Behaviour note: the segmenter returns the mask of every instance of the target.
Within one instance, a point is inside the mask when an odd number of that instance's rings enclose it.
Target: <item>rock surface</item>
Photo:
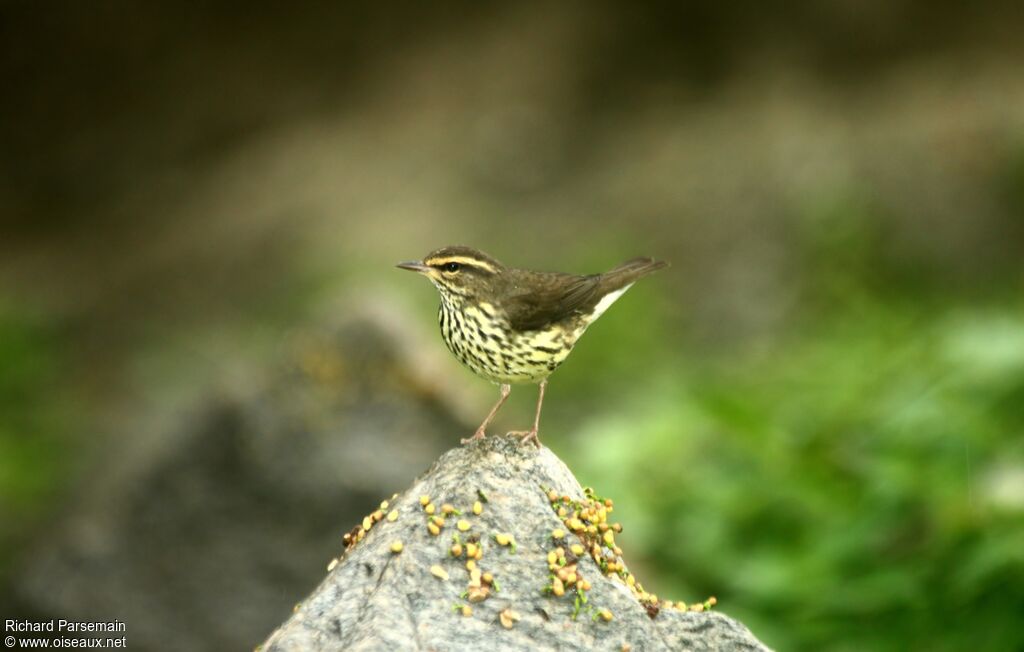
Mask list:
[[[743,625],[717,612],[682,611],[672,607],[656,609],[641,603],[623,579],[625,572],[604,574],[592,555],[566,553],[569,565],[577,563],[577,581],[588,580],[590,587],[575,619],[577,592],[570,588],[560,597],[551,592],[553,574],[549,568],[549,551],[561,546],[565,551],[582,540],[566,526],[548,495],[549,490],[585,505],[588,496],[568,469],[549,449],[520,446],[517,439],[495,436],[446,452],[426,474],[362,525],[371,525],[358,542],[360,525],[353,530],[353,542],[320,585],[261,646],[264,652],[323,650],[594,650],[766,650]],[[494,575],[494,585],[475,581],[467,567],[468,544],[477,538],[484,552],[476,562],[478,570]],[[428,497],[441,528],[437,535],[427,530],[432,518],[420,497]],[[609,547],[602,546],[601,559],[618,559]],[[516,545],[500,545],[497,534],[509,536]],[[456,539],[462,548],[458,559],[451,554]],[[442,516],[446,503],[460,512]],[[557,528],[566,532],[563,540],[551,538]],[[481,514],[474,514],[475,501],[481,501]],[[462,613],[463,605],[472,608],[469,616]],[[567,506],[570,519],[575,506]]]

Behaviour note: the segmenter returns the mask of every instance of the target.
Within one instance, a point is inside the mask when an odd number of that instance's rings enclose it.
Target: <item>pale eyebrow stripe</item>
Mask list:
[[[484,269],[492,273],[496,271],[490,264],[480,260],[467,257],[457,256],[450,256],[441,258],[434,258],[424,262],[429,265],[442,265],[453,262],[470,266]]]

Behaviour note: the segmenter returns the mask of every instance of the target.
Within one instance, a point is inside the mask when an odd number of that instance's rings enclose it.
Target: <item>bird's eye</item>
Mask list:
[[[444,271],[452,273],[459,271],[461,267],[460,263],[454,262],[450,262],[444,265]]]

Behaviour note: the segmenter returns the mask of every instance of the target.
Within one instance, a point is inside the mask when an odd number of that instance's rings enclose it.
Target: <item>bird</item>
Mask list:
[[[639,279],[667,266],[665,262],[646,257],[633,258],[604,273],[584,275],[526,270],[506,266],[484,252],[465,246],[446,246],[430,253],[421,260],[397,263],[398,268],[419,273],[431,281],[441,295],[438,317],[443,342],[458,360],[477,375],[500,386],[500,397],[472,436],[461,440],[463,444],[485,438],[485,431],[511,392],[511,384],[540,384],[533,427],[527,431],[515,431],[507,434],[521,437],[522,446],[531,441],[540,447],[538,433],[541,410],[548,378],[566,359],[587,328],[597,319]]]

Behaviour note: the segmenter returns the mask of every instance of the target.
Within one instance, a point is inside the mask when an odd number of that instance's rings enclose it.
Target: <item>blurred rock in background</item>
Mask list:
[[[129,439],[104,453],[105,467],[96,480],[81,487],[56,526],[41,533],[21,556],[11,579],[16,611],[23,616],[89,621],[108,620],[110,613],[125,621],[132,650],[205,650],[246,649],[266,635],[268,624],[286,618],[292,606],[322,578],[327,562],[342,550],[344,529],[361,521],[368,508],[404,488],[443,450],[473,428],[456,418],[452,407],[425,376],[421,357],[406,354],[407,340],[368,314],[350,316],[340,327],[294,333],[283,360],[256,382],[261,388],[244,396],[209,396],[156,449],[142,450]]]

